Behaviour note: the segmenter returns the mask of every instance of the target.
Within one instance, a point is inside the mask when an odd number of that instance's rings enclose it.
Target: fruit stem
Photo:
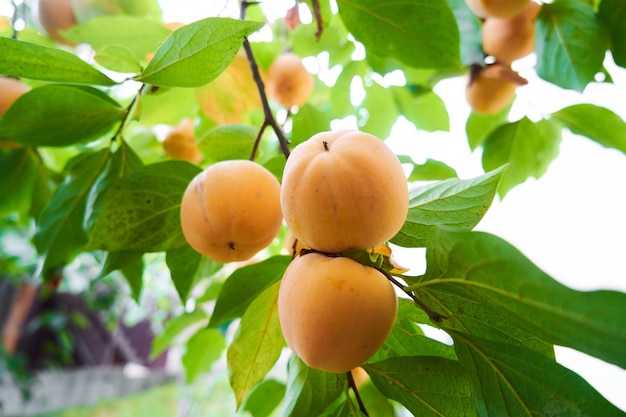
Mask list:
[[[290,154],[289,146],[289,142],[284,133],[281,127],[276,120],[272,111],[265,91],[265,87],[259,71],[258,65],[255,59],[248,38],[244,37],[243,45],[253,77],[255,83],[261,100],[264,113],[264,122],[256,139],[250,159],[254,159],[263,132],[267,126],[271,126],[277,136],[281,150],[285,157],[288,158]],[[242,0],[241,5],[240,17],[243,21],[245,17],[245,10],[247,6],[259,3]]]
[[[415,304],[424,310],[429,317],[431,321],[438,324],[442,322],[446,317],[436,312],[431,309],[418,298],[417,298],[413,292],[407,289],[408,287],[404,285],[398,280],[382,268],[375,268],[379,271],[394,285],[404,292],[408,296],[412,299]]]
[[[358,388],[355,381],[351,370],[350,370],[346,372],[346,374],[347,378],[350,389],[353,391],[361,412],[364,416],[368,417],[370,416],[365,406],[359,393]]]

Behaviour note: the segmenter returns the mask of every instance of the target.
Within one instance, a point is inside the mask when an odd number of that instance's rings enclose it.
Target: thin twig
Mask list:
[[[315,34],[317,40],[319,41],[323,31],[323,22],[321,14],[321,10],[319,2],[319,0],[312,0],[313,10],[314,8],[314,13],[317,24],[317,30]]]
[[[142,84],[136,95],[133,98],[133,99],[126,109],[123,115],[122,119],[118,128],[112,138],[112,142],[115,142],[117,138],[121,138],[122,133],[124,129],[127,125],[129,120],[131,120],[138,103],[140,95],[149,87],[147,84]]]
[[[264,113],[264,121],[260,132],[257,138],[259,140],[264,129],[269,126],[273,129],[278,139],[281,150],[285,157],[288,158],[290,153],[289,146],[289,142],[284,133],[283,129],[277,121],[270,107],[268,99],[265,90],[265,86],[260,74],[259,68],[253,54],[251,46],[247,37],[244,37],[243,45],[253,77],[255,83],[260,97]],[[241,0],[240,17],[241,20],[245,19],[245,11],[248,6],[259,3]],[[256,155],[256,149],[253,149],[253,155]],[[255,148],[258,148],[258,143],[255,142]]]
[[[264,121],[260,129],[259,130],[254,142],[252,151],[250,157],[250,161],[254,161],[255,160],[259,145],[260,145],[260,141],[265,130],[269,125]]]
[[[359,393],[358,388],[355,381],[351,370],[346,372],[346,375],[348,380],[349,386],[352,390],[354,393],[361,412],[364,416],[369,417],[369,414],[365,406]]]
[[[376,269],[383,273],[390,282],[401,290],[408,296],[412,299],[414,303],[424,310],[432,321],[435,323],[439,323],[445,319],[446,317],[436,312],[435,312],[426,305],[418,298],[415,295],[412,291],[407,290],[407,287],[386,271],[381,268]]]

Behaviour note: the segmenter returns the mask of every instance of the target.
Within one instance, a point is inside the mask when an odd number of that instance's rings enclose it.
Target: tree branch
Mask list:
[[[348,381],[350,389],[353,391],[361,412],[364,416],[369,417],[369,414],[364,404],[360,395],[353,376],[351,370],[346,372],[346,374]]]

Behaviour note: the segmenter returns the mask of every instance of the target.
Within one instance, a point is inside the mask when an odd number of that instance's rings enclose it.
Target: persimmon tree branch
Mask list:
[[[264,113],[264,120],[255,141],[250,159],[254,161],[263,132],[267,127],[271,127],[277,136],[281,151],[287,159],[290,155],[289,142],[284,133],[283,129],[277,121],[270,107],[268,99],[265,90],[265,86],[260,74],[258,65],[254,57],[250,43],[246,36],[244,38],[243,45],[252,75],[260,97]],[[245,17],[245,11],[248,6],[258,4],[258,2],[251,2],[243,0],[241,6],[240,18],[243,20]]]

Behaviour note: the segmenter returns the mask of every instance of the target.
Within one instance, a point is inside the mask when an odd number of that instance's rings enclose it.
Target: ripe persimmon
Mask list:
[[[521,11],[527,4],[531,0],[466,0],[466,3],[473,13],[482,18],[494,17],[503,18],[509,17]]]
[[[517,87],[527,83],[527,80],[522,77],[508,66],[496,63],[483,67],[472,67],[466,90],[466,99],[473,111],[483,114],[491,114],[496,113],[506,107],[515,97]]]
[[[202,162],[203,156],[199,150],[196,141],[194,130],[194,125],[191,119],[186,118],[181,121],[179,125],[172,129],[166,136],[162,144],[165,153],[172,159],[185,160],[195,164]]]
[[[541,5],[531,1],[527,5],[522,11],[508,18],[487,18],[482,27],[482,38],[483,48],[486,54],[494,57],[497,63],[510,64],[514,61],[530,54],[534,50],[535,32],[535,27],[534,22]]]
[[[330,257],[317,253],[309,253],[293,260],[284,274],[278,293],[278,315],[285,340],[294,353],[310,367],[336,373],[346,372],[360,365],[371,357],[382,345],[393,327],[397,313],[397,297],[391,284],[385,276],[377,270],[345,257]]]
[[[213,164],[200,173],[190,182],[183,195],[181,206],[181,223],[183,233],[187,241],[195,250],[209,258],[222,263],[247,260],[271,243],[276,236],[282,224],[282,215],[280,209],[280,184],[275,176],[262,166],[249,160],[228,160]]]
[[[45,29],[49,36],[59,43],[72,46],[73,44],[61,35],[60,31],[68,29],[76,25],[77,21],[71,0],[39,0],[39,19],[42,26]]]
[[[0,119],[4,114],[19,97],[24,94],[30,90],[29,86],[16,79],[8,77],[0,77]]]
[[[289,51],[278,56],[271,65],[268,71],[266,79],[266,87],[268,96],[287,108],[295,106],[301,106],[307,102],[313,91],[314,85],[314,81],[313,76],[302,63],[301,58]]]
[[[371,248],[392,238],[403,226],[408,210],[408,187],[403,169],[397,157],[385,143],[373,135],[357,131],[342,130],[330,132],[321,132],[295,147],[288,159],[284,169],[281,196],[281,205],[286,222],[295,237],[317,251],[336,253],[351,249]]]

